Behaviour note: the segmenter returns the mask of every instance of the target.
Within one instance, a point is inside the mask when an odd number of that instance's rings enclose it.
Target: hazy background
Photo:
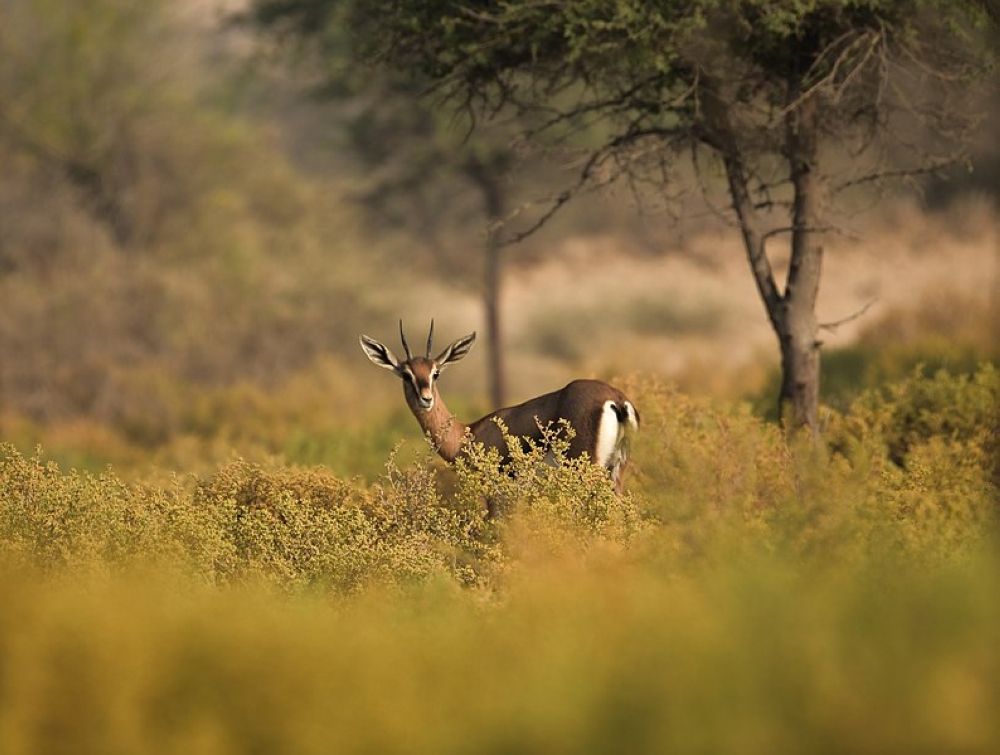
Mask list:
[[[361,331],[397,347],[397,319],[404,318],[413,341],[421,342],[433,316],[439,345],[483,326],[480,281],[485,230],[476,194],[459,180],[430,175],[389,196],[372,191],[374,176],[347,132],[349,101],[317,97],[308,61],[231,21],[241,1],[4,0],[0,48],[0,436],[28,448],[39,441],[54,457],[85,466],[162,464],[171,467],[210,464],[234,452],[324,463],[345,474],[370,473],[370,452],[387,453],[397,438],[419,436],[403,405],[397,381],[367,363],[356,343]],[[542,231],[504,253],[507,271],[502,297],[511,402],[557,388],[572,377],[665,376],[686,392],[749,400],[766,413],[775,393],[776,344],[746,266],[740,237],[693,183],[674,187],[672,202],[643,203],[623,188],[573,202]],[[968,105],[988,115],[972,171],[926,185],[924,195],[860,196],[838,219],[842,232],[829,243],[819,308],[821,322],[849,321],[825,332],[824,400],[837,407],[872,380],[901,375],[919,363],[964,369],[997,355],[999,265],[996,94]],[[485,344],[478,344],[468,361],[448,375],[441,388],[454,411],[466,417],[486,410]],[[549,190],[558,161],[522,165],[516,198],[526,206]]]

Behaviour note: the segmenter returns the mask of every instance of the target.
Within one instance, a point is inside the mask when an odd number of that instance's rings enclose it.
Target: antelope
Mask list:
[[[441,457],[449,464],[463,454],[468,434],[473,442],[498,450],[504,463],[509,460],[509,452],[498,419],[506,427],[508,435],[540,443],[544,442],[543,429],[566,420],[576,433],[570,441],[567,455],[572,459],[587,454],[590,460],[608,470],[617,493],[621,494],[623,473],[628,461],[631,439],[639,426],[639,416],[634,406],[621,391],[603,381],[583,379],[574,380],[559,390],[530,399],[518,405],[498,409],[469,424],[462,423],[447,409],[438,392],[437,382],[443,370],[468,355],[476,338],[475,332],[454,341],[437,356],[431,357],[434,322],[431,323],[424,356],[412,356],[400,319],[400,337],[406,358],[402,362],[382,343],[366,335],[360,335],[360,344],[366,355],[375,365],[391,371],[402,379],[407,405]]]

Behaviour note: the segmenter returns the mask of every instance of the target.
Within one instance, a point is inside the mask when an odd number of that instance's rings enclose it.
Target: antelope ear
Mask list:
[[[372,338],[362,334],[359,339],[361,346],[369,360],[377,366],[390,370],[398,374],[400,373],[400,364],[389,348],[380,342]]]
[[[457,340],[447,347],[435,360],[439,369],[443,369],[447,365],[460,360],[466,356],[470,350],[476,338],[476,333],[474,332]]]

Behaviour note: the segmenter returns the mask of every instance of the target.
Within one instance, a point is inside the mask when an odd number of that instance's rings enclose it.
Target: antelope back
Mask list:
[[[568,455],[575,458],[586,452],[595,462],[606,466],[627,427],[630,431],[638,428],[638,413],[622,392],[604,382],[595,380],[575,380],[561,389],[529,400],[521,404],[492,412],[469,426],[474,438],[488,446],[498,447],[505,454],[502,434],[494,420],[501,419],[509,435],[539,441],[542,437],[542,428],[554,427],[564,420],[573,428],[574,436],[570,441]]]

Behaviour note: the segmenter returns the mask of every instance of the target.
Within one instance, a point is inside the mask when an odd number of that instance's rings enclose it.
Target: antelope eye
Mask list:
[[[439,378],[440,374],[440,369],[436,368],[432,371],[432,377],[435,381]]]

